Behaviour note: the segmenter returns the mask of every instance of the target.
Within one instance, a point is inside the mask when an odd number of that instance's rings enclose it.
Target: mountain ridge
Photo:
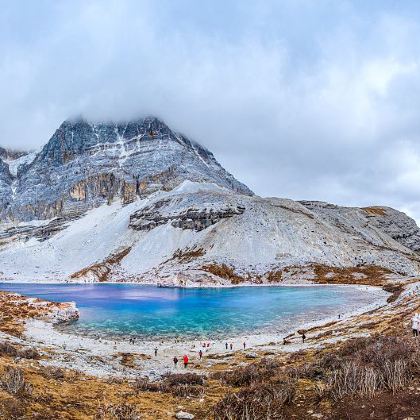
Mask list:
[[[210,151],[183,135],[174,132],[161,121],[153,117],[123,123],[91,123],[80,119],[64,122],[37,155],[26,157],[27,162],[14,169],[15,175],[11,173],[9,165],[0,158],[0,279],[28,281],[129,281],[180,286],[230,285],[240,283],[257,283],[288,282],[295,278],[311,280],[322,274],[324,281],[334,281],[335,276],[344,275],[356,283],[362,276],[415,276],[420,274],[420,230],[414,221],[403,213],[387,207],[345,207],[321,202],[259,197],[237,180],[219,164]]]

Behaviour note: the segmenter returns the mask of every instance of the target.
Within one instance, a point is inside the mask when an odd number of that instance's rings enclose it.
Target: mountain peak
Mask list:
[[[13,186],[9,185],[4,202],[9,204],[0,209],[0,214],[19,219],[38,218],[49,218],[67,213],[80,212],[120,197],[126,203],[159,190],[171,190],[185,181],[213,183],[236,192],[248,195],[253,194],[247,187],[239,182],[219,164],[211,152],[196,142],[171,130],[162,120],[151,115],[141,118],[124,122],[105,121],[96,123],[80,117],[64,121],[34,160],[20,168]]]

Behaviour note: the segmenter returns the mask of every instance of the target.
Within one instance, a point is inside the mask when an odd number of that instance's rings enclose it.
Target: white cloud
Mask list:
[[[201,1],[90,1],[8,3],[0,20],[0,79],[2,124],[0,128],[0,143],[18,147],[35,147],[44,144],[62,120],[72,115],[83,113],[93,118],[127,118],[146,113],[159,115],[171,125],[208,146],[227,168],[259,194],[317,199],[353,205],[384,204],[407,209],[420,220],[420,202],[417,198],[420,120],[418,115],[420,92],[419,61],[420,57],[418,5],[408,1],[396,8],[393,2],[305,1]]]

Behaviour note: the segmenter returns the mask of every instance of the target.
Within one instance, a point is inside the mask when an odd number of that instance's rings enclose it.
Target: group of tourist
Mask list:
[[[184,368],[187,368],[189,363],[189,359],[188,355],[185,354],[182,358],[183,364],[184,364]],[[174,367],[177,368],[179,360],[177,356],[174,356],[172,360],[173,360]],[[230,350],[233,351],[233,343],[228,344],[226,341],[225,346],[226,350]],[[206,343],[202,343],[202,347],[206,349],[210,347],[210,342],[204,342]],[[199,359],[202,360],[203,354],[204,354],[202,349],[200,349],[198,353]],[[154,356],[157,357],[158,353],[158,347],[154,347]],[[243,342],[242,344],[244,351],[246,348],[246,342]],[[134,344],[134,339],[130,337],[130,344]]]
[[[413,337],[420,337],[420,313],[415,313],[411,320],[412,329]],[[189,363],[189,358],[186,353],[182,358],[182,363],[183,361],[184,368],[187,368]],[[225,349],[228,350],[233,351],[233,343],[225,342]],[[298,331],[301,335],[303,344],[305,342],[306,336],[304,331]],[[201,344],[204,349],[208,349],[210,346],[210,342],[205,342]],[[175,355],[173,359],[174,366],[176,369],[179,361]],[[199,359],[201,360],[203,356],[203,351],[201,348],[198,353]],[[284,338],[283,339],[283,345],[289,344],[291,342]],[[158,348],[155,346],[154,351],[155,358],[158,353]],[[130,337],[130,344],[135,344],[135,339]],[[246,348],[246,342],[243,342],[242,344],[244,351]]]
[[[183,358],[184,369],[188,367],[189,359],[188,355],[184,355]],[[179,360],[178,359],[175,355],[173,359],[174,366],[176,369]],[[202,354],[201,349],[200,351],[201,353],[200,358],[201,360]]]
[[[412,328],[413,336],[415,337],[419,337],[420,335],[420,313],[415,313],[411,320],[412,324]]]

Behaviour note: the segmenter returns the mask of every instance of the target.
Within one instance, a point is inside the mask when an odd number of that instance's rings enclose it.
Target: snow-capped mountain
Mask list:
[[[355,281],[363,276],[396,273],[400,275],[418,275],[420,271],[420,231],[414,221],[402,213],[386,207],[354,208],[341,207],[319,202],[300,202],[284,199],[258,197],[220,166],[212,154],[202,146],[173,131],[158,119],[150,117],[127,123],[92,123],[82,120],[64,122],[44,148],[16,170],[10,170],[10,159],[0,160],[0,201],[2,220],[0,227],[0,269],[2,278],[29,281],[55,280],[78,281],[134,281],[181,285],[226,284],[246,282],[268,282],[287,281],[297,276],[322,276],[328,280],[340,275],[354,276]]]
[[[2,217],[17,220],[45,219],[65,215],[76,212],[80,213],[119,197],[127,204],[137,197],[147,195],[154,191],[172,189],[184,180],[200,182],[213,182],[221,186],[246,194],[253,194],[249,189],[224,170],[208,150],[180,134],[173,132],[161,121],[156,118],[150,117],[126,123],[92,123],[81,119],[64,122],[41,151],[28,163],[20,167],[13,178],[11,167],[2,169],[2,194],[5,198],[1,211]]]

